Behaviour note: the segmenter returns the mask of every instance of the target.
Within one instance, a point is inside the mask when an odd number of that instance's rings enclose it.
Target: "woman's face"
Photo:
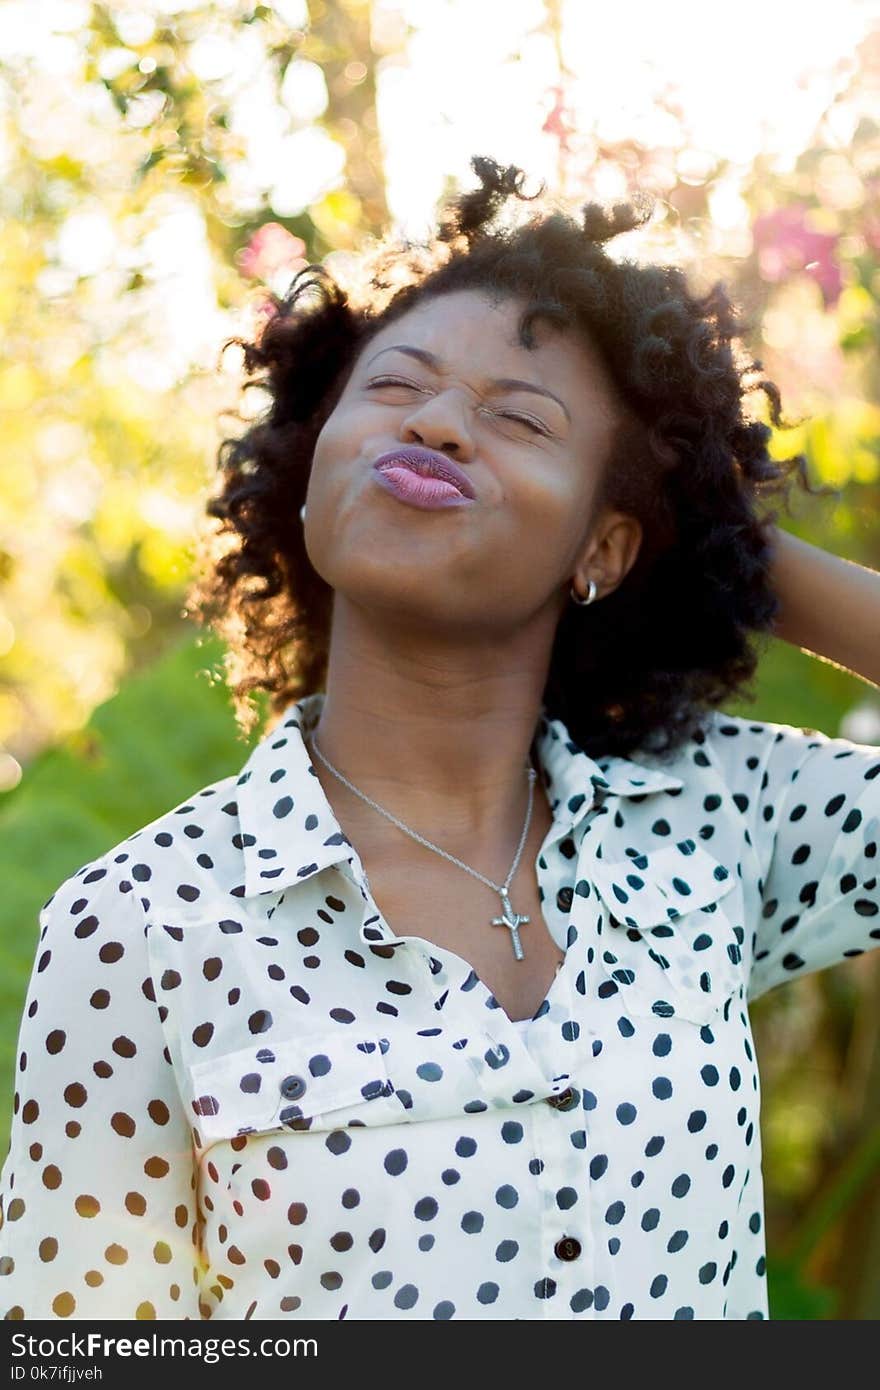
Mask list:
[[[590,528],[591,510],[616,416],[602,365],[587,347],[540,320],[534,325],[537,347],[530,351],[517,342],[518,300],[495,302],[480,292],[462,289],[419,304],[375,334],[362,349],[337,404],[317,438],[307,496],[306,545],[313,566],[329,585],[358,604],[410,621],[457,629],[461,635],[495,634],[524,624],[546,608],[557,618],[566,604],[570,582],[582,557],[604,593],[603,578],[618,581],[635,558],[640,530],[629,517],[615,527],[603,518]],[[472,504],[425,511],[403,502],[375,480],[370,467],[379,456],[406,444],[424,446],[453,460],[470,480],[476,496]],[[437,361],[427,362],[406,349],[429,353]]]

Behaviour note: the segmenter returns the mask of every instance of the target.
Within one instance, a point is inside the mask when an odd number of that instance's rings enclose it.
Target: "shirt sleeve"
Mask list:
[[[880,747],[857,743],[810,729],[764,723],[756,726],[770,736],[769,745],[758,760],[759,788],[754,799],[751,834],[761,869],[759,913],[754,929],[748,997],[751,1001],[789,979],[827,967],[880,946],[880,889],[878,883],[880,832]]]
[[[85,866],[60,886],[39,912],[40,933],[19,1032],[11,1136],[0,1182],[0,1315],[5,1319],[200,1319],[195,1183],[191,1132],[168,1056],[148,962],[143,903],[121,867],[104,857]]]

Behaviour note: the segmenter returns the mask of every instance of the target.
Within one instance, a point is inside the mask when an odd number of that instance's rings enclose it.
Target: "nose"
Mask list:
[[[407,414],[402,427],[402,435],[406,441],[420,444],[457,458],[470,457],[472,443],[464,406],[453,401],[450,392],[441,392],[421,402]]]

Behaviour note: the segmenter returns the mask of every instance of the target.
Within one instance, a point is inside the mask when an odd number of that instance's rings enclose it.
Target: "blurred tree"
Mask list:
[[[55,738],[79,728],[131,668],[147,665],[185,633],[180,606],[196,528],[214,465],[220,413],[234,401],[229,362],[217,373],[217,348],[226,337],[252,328],[268,289],[282,291],[305,260],[319,260],[383,230],[387,215],[376,116],[369,5],[365,0],[267,5],[231,1],[144,10],[103,4],[86,6],[87,23],[65,31],[63,7],[57,7],[57,24],[8,57],[0,70],[0,132],[6,167],[0,187],[0,328],[8,349],[0,374],[4,450],[0,463],[0,748],[0,791],[13,787],[30,759]]]
[[[375,72],[369,60],[371,51],[371,0],[308,0],[309,32],[303,46],[303,57],[321,66],[327,86],[329,101],[325,124],[327,131],[346,151],[346,178],[344,190],[340,191],[346,218],[339,218],[340,229],[348,232],[347,246],[355,247],[361,231],[368,229],[379,235],[386,229],[388,214],[381,171],[381,157],[376,106]],[[344,244],[338,235],[335,244]]]

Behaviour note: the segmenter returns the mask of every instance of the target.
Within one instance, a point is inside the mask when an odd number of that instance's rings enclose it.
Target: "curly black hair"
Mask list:
[[[581,336],[600,351],[623,405],[595,502],[638,517],[644,533],[637,559],[617,589],[589,610],[570,603],[557,624],[543,698],[548,715],[563,720],[571,736],[591,757],[643,750],[670,754],[701,728],[707,709],[744,690],[752,699],[758,635],[770,633],[779,605],[769,581],[773,526],[779,511],[757,506],[785,488],[793,474],[808,493],[835,491],[810,487],[803,454],[781,462],[768,456],[771,427],[743,414],[746,393],[764,390],[774,426],[785,428],[777,386],[761,377],[761,362],[733,354],[732,341],[751,328],[738,314],[720,280],[702,298],[691,292],[681,268],[608,257],[603,243],[648,221],[655,201],[640,191],[609,211],[593,201],[583,205],[581,224],[554,203],[500,226],[498,215],[507,198],[536,203],[546,191],[525,195],[523,170],[476,156],[470,162],[481,186],[447,201],[430,243],[385,237],[363,255],[347,289],[323,265],[311,264],[298,273],[285,297],[270,296],[270,314],[252,342],[230,338],[243,352],[246,383],[269,394],[264,413],[218,449],[223,489],[207,501],[206,514],[221,524],[199,538],[200,567],[188,590],[184,615],[213,628],[227,643],[226,665],[240,737],[247,737],[258,717],[248,697],[256,689],[267,692],[270,729],[290,702],[325,687],[333,592],[308,561],[300,518],[317,437],[337,402],[361,349],[377,331],[423,299],[471,288],[523,304],[518,337],[527,349],[535,344],[530,324],[539,317]]]

